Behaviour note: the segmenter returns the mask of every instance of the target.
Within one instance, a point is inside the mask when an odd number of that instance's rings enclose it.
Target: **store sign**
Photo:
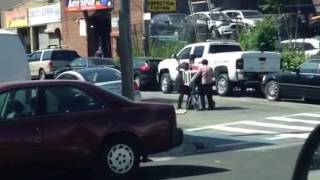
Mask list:
[[[176,0],[148,0],[148,10],[151,12],[176,12]]]
[[[65,0],[65,6],[66,11],[78,11],[95,10],[110,9],[114,9],[113,8],[114,5],[113,0]]]
[[[8,28],[12,28],[19,27],[28,26],[28,19],[27,10],[20,10],[18,11],[14,11],[6,12],[5,15],[5,27]]]
[[[29,9],[29,23],[31,26],[36,25],[53,23],[57,22],[61,22],[61,12],[60,3],[57,4],[46,6],[35,8]]]

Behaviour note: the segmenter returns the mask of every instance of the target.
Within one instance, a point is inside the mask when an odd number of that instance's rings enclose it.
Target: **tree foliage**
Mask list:
[[[280,4],[280,0],[259,0],[259,7],[261,12],[265,14],[278,14],[279,12]]]
[[[240,35],[239,39],[241,46],[244,50],[250,50],[269,51],[273,51],[277,48],[276,47],[275,43],[277,39],[278,30],[277,25],[275,18],[271,17],[266,17],[262,22],[258,22],[256,26],[247,29],[242,31]]]

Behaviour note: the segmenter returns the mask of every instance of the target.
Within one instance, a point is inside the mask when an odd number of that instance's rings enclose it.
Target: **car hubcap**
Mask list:
[[[166,91],[168,87],[168,82],[167,78],[163,78],[161,85],[162,91]]]
[[[268,82],[267,91],[267,95],[268,97],[273,99],[277,97],[279,92],[279,90],[277,84],[273,82],[269,83]]]
[[[133,166],[134,162],[134,155],[133,151],[129,146],[122,144],[116,144],[118,145],[114,145],[110,150],[107,157],[107,162],[111,170],[115,173],[120,174],[128,173]]]
[[[218,82],[218,90],[220,94],[224,93],[226,91],[227,87],[227,81],[224,79],[220,79]]]

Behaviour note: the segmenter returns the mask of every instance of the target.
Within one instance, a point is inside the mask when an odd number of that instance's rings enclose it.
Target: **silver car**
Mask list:
[[[92,68],[82,69],[64,72],[57,76],[56,79],[65,80],[75,80],[86,81],[94,84],[108,91],[110,91],[116,94],[121,95],[122,95],[122,90],[121,73],[120,71],[112,68],[104,67],[106,68]],[[141,94],[139,90],[139,88],[136,82],[134,82],[134,100],[136,101],[140,101],[141,99]]]

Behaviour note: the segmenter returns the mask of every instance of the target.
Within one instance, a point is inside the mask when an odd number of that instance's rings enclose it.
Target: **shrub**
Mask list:
[[[186,44],[184,41],[170,40],[152,40],[150,44],[150,55],[153,57],[157,57],[166,58],[171,57],[172,54],[175,54],[179,52]]]
[[[282,65],[284,70],[291,70],[296,68],[300,65],[305,62],[307,58],[304,52],[294,49],[284,49],[282,52]]]

